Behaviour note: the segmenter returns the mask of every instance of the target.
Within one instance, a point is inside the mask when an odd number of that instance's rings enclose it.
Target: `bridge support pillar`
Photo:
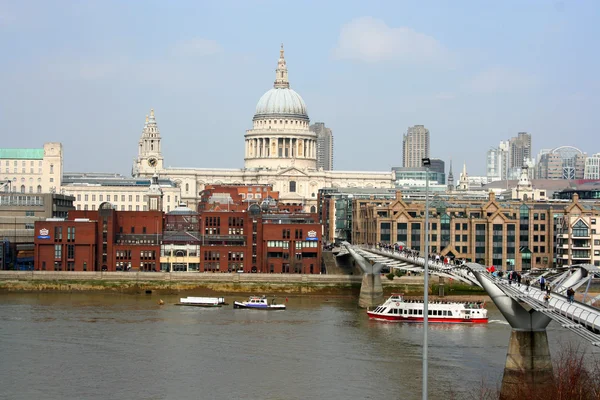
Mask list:
[[[502,383],[500,399],[515,399],[521,395],[525,394],[532,390],[546,390],[553,376],[553,370],[547,336],[546,330],[538,331],[525,330],[527,331],[513,329],[510,337],[506,361]]]
[[[363,276],[359,298],[359,307],[364,308],[371,308],[381,304],[383,301],[383,291],[380,273],[364,273]]]

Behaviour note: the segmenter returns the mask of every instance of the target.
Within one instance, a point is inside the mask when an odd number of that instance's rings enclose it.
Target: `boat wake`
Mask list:
[[[488,323],[494,323],[506,325],[510,325],[509,324],[507,321],[501,320],[489,320]]]

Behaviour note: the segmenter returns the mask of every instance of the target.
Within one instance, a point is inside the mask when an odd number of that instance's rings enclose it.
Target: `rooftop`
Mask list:
[[[38,149],[10,149],[6,148],[4,149],[0,149],[0,159],[13,159],[34,160],[32,159],[38,160],[42,160],[44,155],[44,148]]]

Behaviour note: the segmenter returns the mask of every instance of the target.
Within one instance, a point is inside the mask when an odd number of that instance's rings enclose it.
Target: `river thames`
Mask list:
[[[2,378],[0,398],[17,399],[329,399],[419,399],[421,395],[422,325],[369,321],[364,310],[357,309],[357,299],[348,297],[289,297],[286,311],[233,310],[231,306],[211,309],[174,306],[180,296],[50,293],[46,294],[0,293],[0,347]],[[492,387],[501,380],[510,332],[510,328],[493,304],[486,304],[491,322],[486,325],[430,325],[429,342],[429,396],[433,399],[446,398],[451,390],[457,394],[456,398],[469,398],[484,378]],[[560,343],[581,343],[578,337],[552,323],[548,329],[551,348],[557,349]],[[243,295],[224,295],[229,303],[244,299]],[[166,305],[158,306],[158,299],[163,299]]]

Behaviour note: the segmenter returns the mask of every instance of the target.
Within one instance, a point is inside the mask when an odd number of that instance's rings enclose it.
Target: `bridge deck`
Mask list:
[[[559,293],[552,292],[548,301],[544,299],[546,293],[535,287],[517,283],[509,284],[508,280],[496,277],[489,273],[484,266],[472,263],[457,266],[449,265],[433,261],[428,261],[428,269],[431,274],[449,277],[471,284],[482,286],[473,273],[478,271],[480,278],[488,280],[501,290],[505,295],[518,302],[527,304],[532,309],[545,315],[561,325],[561,327],[568,329],[595,345],[600,347],[600,310],[586,304],[575,301],[571,304],[562,293],[567,287],[561,284],[569,279],[566,273],[559,276],[555,281]],[[425,258],[409,256],[392,250],[352,246],[358,253],[373,263],[379,263],[394,268],[424,272]],[[585,279],[580,279],[572,285],[569,281],[569,286],[579,287]],[[585,281],[590,280],[589,276]]]

